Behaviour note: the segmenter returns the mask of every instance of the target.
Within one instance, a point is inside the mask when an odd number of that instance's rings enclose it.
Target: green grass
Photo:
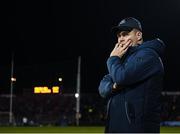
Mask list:
[[[0,133],[6,133],[4,132],[9,133],[13,132],[20,133],[100,133],[104,132],[104,127],[0,127]]]
[[[161,133],[180,133],[180,127],[161,127]]]
[[[104,131],[104,127],[0,127],[0,133],[103,133]],[[180,127],[161,127],[161,133],[177,133],[179,132],[180,134]]]

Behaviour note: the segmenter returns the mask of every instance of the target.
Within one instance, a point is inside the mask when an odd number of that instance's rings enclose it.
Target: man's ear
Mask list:
[[[136,34],[136,35],[138,39],[138,41],[142,40],[142,32],[140,31],[139,30]]]

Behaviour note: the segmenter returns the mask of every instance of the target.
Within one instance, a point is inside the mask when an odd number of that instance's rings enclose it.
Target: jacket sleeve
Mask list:
[[[106,74],[100,82],[98,90],[99,90],[99,95],[100,93],[101,97],[106,98],[108,98],[111,94],[113,83],[111,76],[108,74],[107,75]]]
[[[154,52],[154,51],[147,48],[146,49],[138,50],[140,51],[135,54],[130,56],[126,62],[122,64],[122,63],[119,57],[115,56],[109,57],[107,61],[107,65],[109,73],[111,76],[113,80],[113,82],[118,84],[119,85],[129,85],[134,84],[143,80],[149,77],[158,72],[162,71],[162,67],[159,60],[157,53]]]

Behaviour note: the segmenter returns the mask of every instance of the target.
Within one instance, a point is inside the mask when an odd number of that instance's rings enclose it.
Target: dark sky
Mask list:
[[[164,61],[166,74],[165,79],[164,90],[180,90],[179,83],[180,65],[179,54],[180,44],[179,32],[180,18],[180,1],[178,0],[169,1],[161,0],[153,0],[149,1],[139,0],[134,1],[130,0],[121,1],[121,0],[65,0],[50,0],[52,1],[43,0],[29,1],[23,0],[17,1],[6,1],[3,5],[3,11],[4,17],[0,20],[3,22],[2,29],[0,57],[1,64],[0,67],[0,88],[1,92],[9,89],[10,69],[11,55],[14,51],[14,58],[15,66],[14,71],[17,78],[16,86],[16,90],[20,91],[24,88],[31,88],[36,85],[53,85],[58,77],[61,76],[64,78],[64,88],[76,88],[77,57],[82,56],[81,85],[82,92],[97,92],[98,85],[101,79],[107,72],[106,61],[116,41],[115,37],[110,31],[111,27],[118,24],[117,23],[122,19],[126,17],[135,17],[141,21],[143,29],[144,40],[150,40],[158,37],[164,41],[167,46]]]

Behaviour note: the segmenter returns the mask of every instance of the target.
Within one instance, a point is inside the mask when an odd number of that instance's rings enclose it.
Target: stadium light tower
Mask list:
[[[77,76],[77,83],[75,98],[76,96],[76,125],[79,126],[80,111],[80,86],[81,76],[80,78],[81,74],[81,71],[80,73],[81,69],[81,56],[79,56],[78,59]]]
[[[12,111],[13,99],[13,82],[17,81],[16,80],[13,76],[14,76],[14,53],[12,53],[11,66],[11,80],[10,84],[11,82],[10,89],[10,104],[9,117],[9,123],[12,124],[13,123],[12,120],[12,113],[13,115]]]

